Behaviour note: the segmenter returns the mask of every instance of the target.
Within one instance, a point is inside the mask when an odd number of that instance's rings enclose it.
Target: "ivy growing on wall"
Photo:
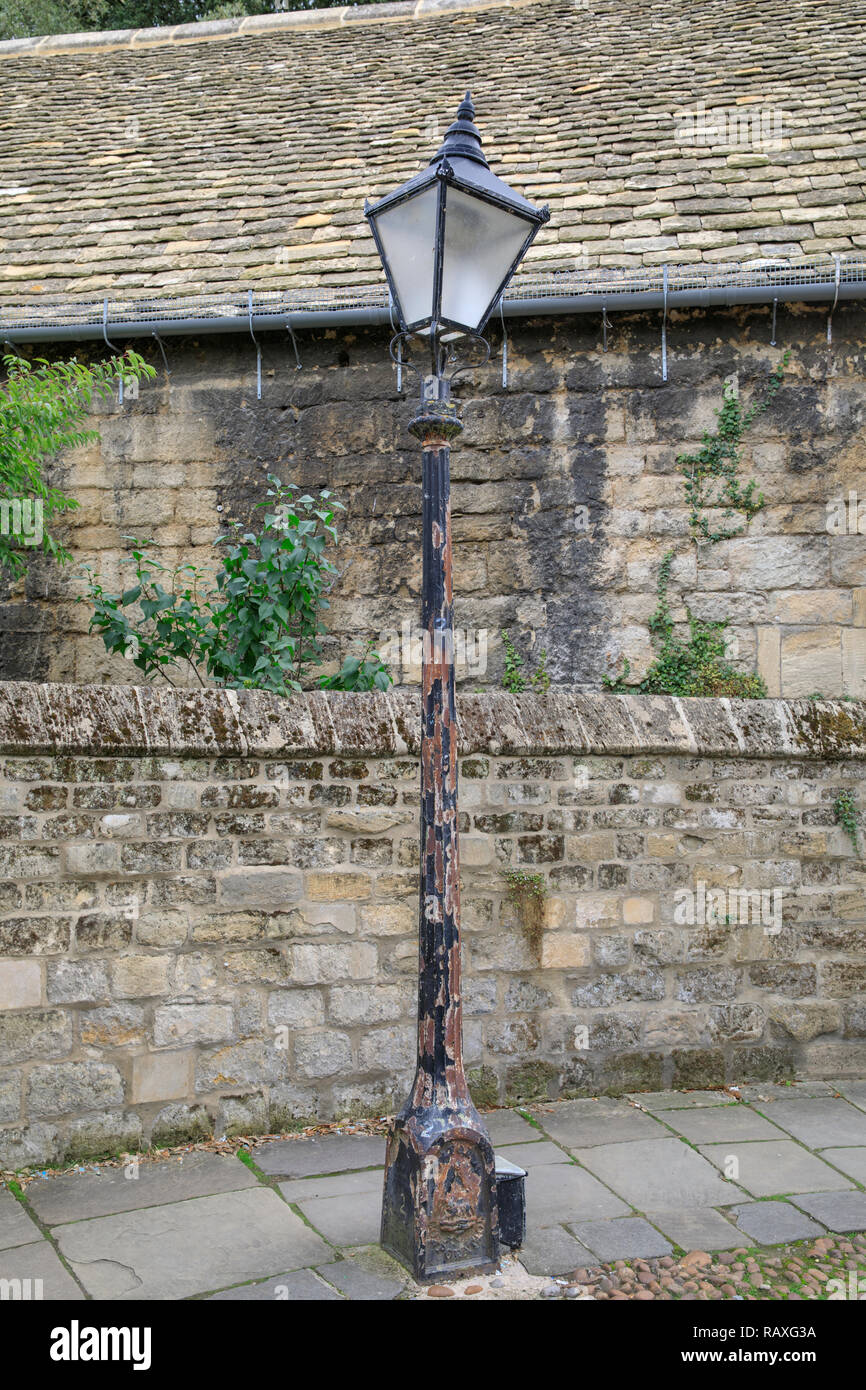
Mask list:
[[[689,530],[700,557],[701,548],[741,535],[765,503],[754,479],[741,481],[742,441],[758,416],[767,409],[780,387],[789,356],[786,351],[778,367],[771,372],[763,392],[744,410],[735,381],[726,382],[715,429],[704,431],[698,451],[680,454],[676,459],[689,509]],[[619,692],[662,693],[686,696],[734,696],[762,699],[768,691],[759,674],[739,672],[728,659],[726,633],[728,620],[712,622],[697,618],[687,609],[688,637],[678,637],[668,599],[674,551],[667,551],[661,562],[657,584],[657,605],[649,621],[649,629],[657,654],[641,682],[629,682],[630,662],[625,658],[620,676],[602,678],[606,689]]]

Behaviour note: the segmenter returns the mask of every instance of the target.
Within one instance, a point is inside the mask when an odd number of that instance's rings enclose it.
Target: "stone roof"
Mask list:
[[[382,279],[361,206],[403,181],[432,156],[465,88],[471,86],[491,168],[534,201],[549,202],[552,217],[527,258],[528,272],[792,259],[829,252],[858,253],[866,247],[866,0],[509,0],[423,0],[405,3],[310,11],[159,29],[0,42],[0,305],[122,294],[162,295],[368,286]]]

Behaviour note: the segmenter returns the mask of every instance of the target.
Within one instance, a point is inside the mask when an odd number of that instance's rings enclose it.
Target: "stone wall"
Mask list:
[[[768,308],[670,314],[668,325],[668,382],[661,377],[660,315],[615,315],[603,353],[599,317],[591,315],[510,324],[510,387],[503,393],[497,362],[459,384],[466,426],[453,457],[456,623],[467,639],[469,661],[457,669],[468,690],[498,684],[502,669],[501,628],[506,627],[522,654],[534,661],[544,647],[554,683],[592,691],[628,657],[637,678],[652,656],[648,628],[662,554],[673,548],[673,617],[684,625],[687,605],[701,619],[728,619],[736,663],[764,674],[770,695],[866,695],[866,552],[857,507],[866,521],[862,308],[839,305],[828,345],[825,306],[780,306],[773,348]],[[82,505],[67,527],[75,557],[94,562],[108,587],[127,584],[119,559],[129,535],[153,538],[165,563],[213,561],[212,543],[229,517],[250,518],[270,468],[311,490],[328,484],[346,504],[344,573],[329,619],[333,636],[327,655],[338,661],[359,638],[392,636],[391,661],[399,683],[419,674],[407,625],[417,623],[420,577],[420,465],[416,443],[408,433],[414,378],[408,372],[399,398],[384,331],[300,335],[301,372],[285,335],[265,335],[262,399],[256,397],[254,346],[246,336],[168,340],[169,380],[155,344],[135,344],[150,356],[160,375],[133,400],[106,405],[98,420],[103,442],[70,458],[56,474]],[[746,441],[743,476],[756,476],[767,503],[744,536],[698,551],[691,540],[677,453],[695,447],[720,403],[724,381],[735,374],[744,399],[761,386],[786,347],[792,354],[782,391]],[[9,679],[125,682],[137,676],[127,662],[107,659],[99,638],[86,636],[88,611],[73,602],[81,581],[38,560],[26,583],[0,591],[0,676]]]
[[[314,1118],[387,1112],[406,1095],[413,1071],[417,890],[418,704],[413,694],[272,698],[264,694],[8,684],[0,693],[0,1168],[49,1163],[153,1141],[165,1144],[207,1134],[277,1130]],[[862,801],[866,706],[562,695],[513,697],[465,695],[460,704],[466,1054],[476,1098],[488,1102],[785,1077],[862,1075],[866,1066],[866,911],[863,861],[837,823],[833,804],[842,790]],[[542,932],[509,897],[507,873],[541,875]]]

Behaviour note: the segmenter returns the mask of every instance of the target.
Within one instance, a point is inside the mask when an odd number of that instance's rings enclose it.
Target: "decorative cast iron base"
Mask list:
[[[499,1262],[499,1249],[494,1152],[480,1117],[471,1105],[462,1111],[420,1110],[404,1112],[397,1117],[388,1141],[381,1237],[383,1247],[412,1273],[417,1282],[427,1282],[496,1270]]]

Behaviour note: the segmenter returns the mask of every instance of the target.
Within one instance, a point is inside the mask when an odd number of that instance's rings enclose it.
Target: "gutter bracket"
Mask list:
[[[508,347],[507,334],[504,316],[504,309],[502,297],[500,297],[499,307],[503,338],[502,345],[502,385],[503,389],[507,389],[508,381]]]
[[[156,341],[161,353],[164,365],[165,374],[170,384],[171,373],[168,364],[165,348],[159,334],[156,330],[152,330],[152,336]]]
[[[402,336],[394,319],[394,304],[393,297],[389,287],[388,292],[388,309],[392,333],[392,342],[396,340],[397,344],[396,356],[391,354],[396,365],[396,383],[398,395],[402,393],[402,370],[403,366],[402,349]]]
[[[287,319],[285,326],[288,333],[291,338],[292,343],[296,360],[296,371],[302,370],[302,366],[300,358],[297,340],[290,319]]]
[[[663,267],[663,313],[661,333],[662,368],[662,380],[666,383],[668,378],[667,367],[667,334],[666,330],[667,316],[668,284],[669,277],[667,263]]]
[[[257,399],[261,401],[262,393],[262,357],[260,344],[256,338],[253,328],[253,293],[251,289],[248,292],[248,310],[249,330],[252,340],[256,347],[257,359]]]
[[[103,298],[103,312],[102,329],[104,341],[111,351],[118,355],[122,355],[120,351],[109,339],[107,334],[108,312],[108,297]],[[124,385],[122,376],[119,377],[118,401],[119,406],[124,404]]]
[[[835,269],[835,293],[833,303],[830,310],[827,322],[827,343],[831,345],[832,339],[832,322],[833,314],[838,303],[841,269],[841,258],[838,253],[834,253]]]

